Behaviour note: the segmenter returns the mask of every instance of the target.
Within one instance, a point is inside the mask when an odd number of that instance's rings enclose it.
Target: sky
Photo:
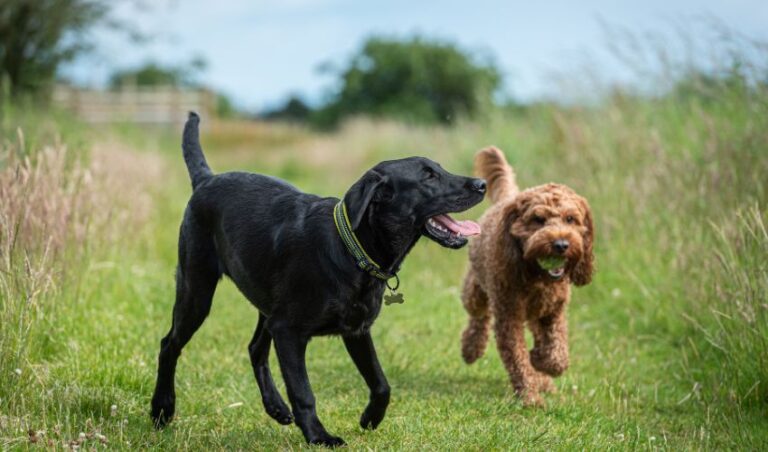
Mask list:
[[[569,88],[561,83],[571,74],[590,74],[607,82],[627,82],[638,76],[606,51],[617,38],[605,29],[626,29],[652,38],[684,29],[693,40],[704,39],[710,18],[750,37],[768,41],[768,0],[660,0],[628,1],[591,0],[573,1],[517,1],[465,0],[461,1],[377,0],[137,0],[118,3],[113,15],[152,39],[137,46],[123,34],[101,29],[93,32],[94,52],[63,67],[63,76],[85,86],[102,87],[114,69],[129,68],[151,60],[164,64],[184,64],[199,56],[208,64],[198,79],[205,84],[230,96],[237,106],[251,111],[274,107],[295,93],[314,104],[321,102],[333,87],[334,78],[317,70],[325,62],[340,67],[361,47],[364,39],[375,34],[403,38],[416,34],[454,42],[471,54],[491,55],[504,74],[504,94],[521,101],[550,98]]]

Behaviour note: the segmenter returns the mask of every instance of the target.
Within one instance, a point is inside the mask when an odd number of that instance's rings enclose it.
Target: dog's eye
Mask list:
[[[429,167],[425,167],[424,170],[426,180],[427,179],[433,179],[437,178],[437,175],[433,169]]]
[[[575,222],[575,218],[571,215],[568,215],[566,218],[566,222],[569,224],[573,224]]]
[[[546,223],[546,219],[544,217],[536,215],[535,217],[534,215],[533,221],[538,224],[542,225]]]

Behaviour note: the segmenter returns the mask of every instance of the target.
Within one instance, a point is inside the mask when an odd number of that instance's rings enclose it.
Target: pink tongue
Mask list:
[[[436,216],[431,218],[435,221],[438,222],[449,230],[455,233],[459,233],[464,236],[473,236],[481,233],[481,228],[477,223],[467,220],[461,221],[457,221],[446,214]]]

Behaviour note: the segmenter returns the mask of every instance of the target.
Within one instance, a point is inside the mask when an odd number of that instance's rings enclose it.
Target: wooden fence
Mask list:
[[[82,89],[65,86],[57,86],[53,93],[53,102],[55,106],[71,111],[85,121],[95,123],[128,122],[147,124],[180,124],[185,120],[188,111],[193,110],[205,117],[210,118],[215,112],[216,97],[213,92],[202,89],[195,90],[170,87],[136,87],[110,91]]]

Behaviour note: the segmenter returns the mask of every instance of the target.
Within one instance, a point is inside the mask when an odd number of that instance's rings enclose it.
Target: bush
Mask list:
[[[389,117],[420,122],[449,124],[461,116],[473,117],[482,111],[483,107],[491,102],[491,97],[500,85],[500,73],[491,61],[481,61],[451,43],[425,40],[418,37],[407,40],[396,40],[374,37],[365,42],[361,50],[338,74],[340,90],[325,107],[316,112],[313,118],[316,124],[323,126],[332,126],[345,117],[358,114]]]

